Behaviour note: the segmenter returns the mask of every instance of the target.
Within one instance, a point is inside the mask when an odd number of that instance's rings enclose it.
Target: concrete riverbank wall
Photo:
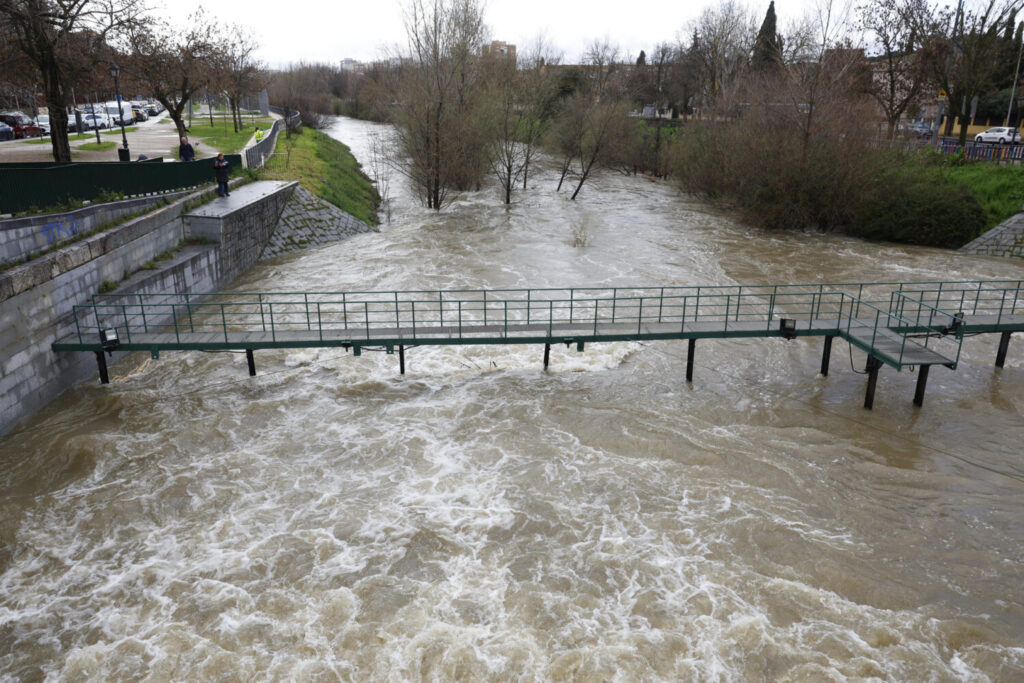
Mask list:
[[[1018,213],[984,234],[959,249],[963,253],[1005,257],[1010,258],[1024,259],[1024,213]]]
[[[229,199],[218,198],[198,209],[187,210],[201,196],[197,192],[121,225],[80,240],[0,273],[0,435],[6,432],[79,381],[97,373],[96,361],[91,354],[53,353],[51,343],[76,331],[72,306],[85,304],[102,289],[120,292],[211,292],[225,286],[260,259],[297,184],[258,182],[234,189]]]

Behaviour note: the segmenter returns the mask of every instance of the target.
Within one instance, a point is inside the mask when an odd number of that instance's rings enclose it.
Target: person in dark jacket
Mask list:
[[[218,193],[221,197],[230,196],[228,185],[229,171],[229,162],[224,157],[224,155],[221,151],[217,156],[213,163],[217,182],[218,182]]]
[[[192,146],[188,141],[186,137],[182,136],[179,148],[179,157],[182,162],[189,162],[194,160],[195,156],[195,152]]]

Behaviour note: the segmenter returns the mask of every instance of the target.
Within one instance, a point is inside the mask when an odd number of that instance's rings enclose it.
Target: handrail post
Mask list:
[[[186,304],[190,327],[190,332],[194,332],[194,326],[190,301],[190,294],[186,291]]]
[[[644,297],[641,295],[639,298],[638,321],[637,322],[637,334],[639,335],[641,332],[641,328],[643,317],[643,305]]]
[[[439,314],[439,324],[442,328],[444,324],[443,313],[443,297],[442,293],[439,289],[438,292]],[[460,324],[461,327],[461,321]]]
[[[322,343],[323,339],[323,329],[321,311],[321,304],[318,300],[316,303],[316,308],[318,321],[318,325],[319,339]]]
[[[616,319],[617,297],[617,288],[613,288],[612,311],[612,317],[611,324],[615,325]]]
[[[462,299],[457,299],[458,307],[458,326],[459,336],[460,340],[463,336],[462,323]]]
[[[125,325],[126,336],[129,343],[131,343],[131,335],[130,326],[127,314],[127,306],[122,304],[122,315]]]
[[[574,290],[572,287],[570,290],[570,320],[569,322],[571,326],[573,323],[573,314],[574,294]]]
[[[660,292],[659,300],[658,317],[658,323],[662,323],[662,318],[664,295],[664,287],[661,287]]]
[[[680,329],[680,334],[682,334],[685,326],[687,302],[689,297],[684,294],[682,307]]]
[[[272,341],[276,343],[276,330],[274,322],[273,309],[273,302],[268,302],[268,311],[270,319],[270,324],[272,336]]]
[[[175,309],[175,304],[173,303],[171,304],[172,310],[172,319],[174,324],[176,341],[178,343],[180,343],[180,337],[178,324],[177,317]]]
[[[411,313],[412,335],[415,340],[416,334],[416,328],[415,307],[415,303],[416,303],[415,299],[411,299]]]
[[[508,334],[508,301],[506,298],[503,302],[504,306],[504,322],[503,337],[507,338]]]
[[[228,338],[226,321],[225,310],[225,304],[221,302],[220,306],[222,315],[222,325],[224,333],[224,338],[226,344],[228,342]]]
[[[737,293],[737,305],[734,318],[736,322],[739,322],[740,313],[740,309],[742,302],[742,293],[743,285],[739,285]]]
[[[311,331],[311,322],[309,312],[309,308],[308,293],[304,293],[304,301],[305,315],[307,319],[307,331]]]
[[[527,289],[527,319],[526,321],[528,326],[530,324],[531,312],[531,298],[532,290]]]
[[[487,290],[482,290],[483,294],[483,321],[485,327],[487,324]]]
[[[550,339],[552,335],[553,323],[553,300],[549,299],[549,323],[548,336]]]
[[[777,291],[778,288],[776,284],[773,288],[772,292],[770,296],[769,304],[769,308],[766,325],[768,329],[771,329],[774,316],[774,309]]]
[[[394,292],[395,314],[395,325],[397,331],[400,327],[400,318],[399,309],[398,292],[396,291]]]
[[[364,305],[365,335],[368,340],[370,337],[370,328],[369,313],[368,308],[370,302],[366,301]]]
[[[347,331],[348,327],[347,323],[348,321],[347,304],[346,293],[342,292],[343,315],[343,322],[344,330]]]
[[[600,299],[595,297],[594,300],[594,317],[593,334],[596,338],[597,333],[599,314]]]
[[[263,296],[261,292],[258,296],[258,303],[261,317],[261,321],[262,331],[265,332],[266,330],[266,326],[265,317],[263,309]]]
[[[140,314],[142,318],[144,330],[144,333],[148,333],[148,326],[145,313],[144,305],[141,293],[140,292],[139,297]]]

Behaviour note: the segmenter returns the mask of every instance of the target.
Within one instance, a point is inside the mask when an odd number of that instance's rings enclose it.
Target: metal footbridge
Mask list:
[[[203,294],[97,294],[88,305],[74,306],[74,333],[51,345],[55,352],[91,351],[96,354],[102,383],[108,382],[104,351],[149,351],[155,359],[162,350],[245,350],[251,374],[255,374],[254,350],[341,346],[360,356],[362,347],[382,347],[389,353],[398,352],[401,372],[405,370],[404,350],[411,346],[485,344],[544,344],[544,367],[548,366],[551,343],[575,344],[579,352],[589,343],[646,340],[688,340],[686,381],[692,381],[697,339],[824,336],[821,372],[827,376],[833,338],[838,337],[867,353],[868,386],[864,406],[871,409],[879,368],[919,368],[914,403],[921,406],[929,370],[933,364],[956,369],[965,334],[1002,333],[996,364],[1002,368],[1012,332],[1024,330],[1024,281],[939,281],[931,282],[480,290],[441,290],[370,292],[238,292]]]

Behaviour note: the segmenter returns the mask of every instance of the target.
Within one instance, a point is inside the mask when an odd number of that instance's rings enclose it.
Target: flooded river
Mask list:
[[[882,369],[873,412],[863,410],[864,356],[836,340],[830,377],[818,376],[822,339],[699,341],[693,385],[684,383],[686,347],[683,342],[615,343],[552,349],[551,368],[542,370],[542,347],[434,347],[407,351],[408,374],[399,376],[396,356],[336,349],[257,352],[258,378],[248,378],[244,354],[168,353],[157,362],[135,355],[112,366],[112,385],[85,382],[0,441],[0,679],[293,680],[923,680],[1022,680],[1024,673],[1024,339],[1013,339],[1005,370],[993,368],[998,336],[967,338],[959,370],[934,369],[923,409],[911,405],[916,375]],[[363,290],[1024,278],[1021,263],[813,234],[770,234],[738,223],[728,212],[681,195],[671,184],[607,173],[587,183],[576,203],[554,193],[556,175],[544,168],[507,209],[494,188],[461,197],[438,216],[419,207],[394,179],[392,220],[379,232],[258,265],[233,287],[237,290]],[[365,160],[373,125],[341,119],[332,131]]]

